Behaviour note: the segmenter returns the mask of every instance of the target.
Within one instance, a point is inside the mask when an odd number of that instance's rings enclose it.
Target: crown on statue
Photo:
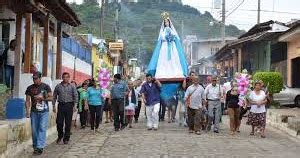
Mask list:
[[[162,15],[161,16],[163,20],[169,19],[170,14],[168,12],[164,12],[160,14]]]

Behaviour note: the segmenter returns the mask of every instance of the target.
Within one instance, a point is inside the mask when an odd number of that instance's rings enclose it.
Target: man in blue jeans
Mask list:
[[[33,74],[33,80],[34,84],[30,85],[27,89],[25,93],[26,95],[26,117],[31,119],[32,137],[34,153],[36,155],[41,155],[46,144],[46,132],[48,128],[48,122],[49,110],[48,101],[52,101],[52,94],[50,86],[46,84],[41,82],[41,73],[38,72]]]

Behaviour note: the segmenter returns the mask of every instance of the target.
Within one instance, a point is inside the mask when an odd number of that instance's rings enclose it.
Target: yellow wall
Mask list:
[[[102,57],[103,60],[106,64],[109,69],[113,67],[112,60],[109,56],[108,54],[104,54]]]
[[[96,77],[97,79],[98,73],[98,69],[102,66],[100,65],[101,61],[101,60],[106,64],[108,69],[112,70],[113,66],[112,59],[108,54],[104,54],[99,57],[97,48],[96,49],[96,45],[93,45],[92,50],[92,62],[94,63],[94,67],[93,71],[94,77]]]
[[[94,64],[93,71],[94,77],[98,76],[97,75],[97,71],[100,65],[100,59],[98,55],[97,56],[98,53],[97,52],[96,45],[93,45],[92,50],[92,63]]]

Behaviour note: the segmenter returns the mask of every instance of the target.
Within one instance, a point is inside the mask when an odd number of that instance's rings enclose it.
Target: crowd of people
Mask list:
[[[41,82],[41,73],[37,72],[33,74],[33,84],[28,87],[26,91],[26,116],[31,118],[32,135],[34,154],[42,154],[46,143],[46,133],[48,124],[49,110],[49,102],[52,102],[52,111],[58,115],[56,119],[58,136],[56,144],[68,144],[70,139],[72,127],[76,126],[76,121],[79,113],[81,130],[89,126],[92,132],[99,132],[99,127],[102,122],[102,116],[105,115],[105,123],[112,123],[116,132],[125,128],[133,128],[133,122],[138,123],[140,112],[144,104],[147,123],[146,125],[148,130],[159,130],[159,122],[164,121],[165,112],[168,111],[168,123],[178,122],[179,126],[184,126],[188,127],[189,133],[194,133],[199,135],[204,131],[208,132],[212,130],[215,133],[219,133],[222,115],[226,112],[229,116],[229,120],[230,134],[234,135],[241,132],[239,128],[244,115],[249,111],[247,123],[253,127],[250,136],[260,132],[261,137],[265,139],[266,113],[266,105],[268,101],[267,91],[262,82],[260,81],[255,82],[253,90],[248,94],[242,105],[240,105],[240,97],[238,91],[237,85],[233,80],[229,86],[220,85],[218,81],[218,77],[214,76],[211,78],[210,82],[205,85],[201,84],[198,76],[194,71],[181,83],[175,95],[167,100],[162,99],[160,93],[163,84],[158,80],[154,78],[151,74],[147,74],[145,79],[139,79],[135,81],[125,81],[120,74],[113,75],[113,83],[108,93],[104,91],[96,80],[92,79],[87,80],[78,86],[74,81],[70,82],[70,73],[63,73],[62,78],[63,81],[55,87],[53,94],[49,85]],[[176,119],[177,110],[179,115],[178,119]],[[224,102],[224,107],[221,106]]]

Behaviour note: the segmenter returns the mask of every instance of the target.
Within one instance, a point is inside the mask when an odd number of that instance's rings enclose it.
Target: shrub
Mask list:
[[[267,87],[268,85],[268,90],[271,95],[277,93],[278,93],[282,90],[283,86],[283,79],[282,75],[278,72],[257,72],[253,77],[253,79],[254,81],[258,80],[262,80]]]

